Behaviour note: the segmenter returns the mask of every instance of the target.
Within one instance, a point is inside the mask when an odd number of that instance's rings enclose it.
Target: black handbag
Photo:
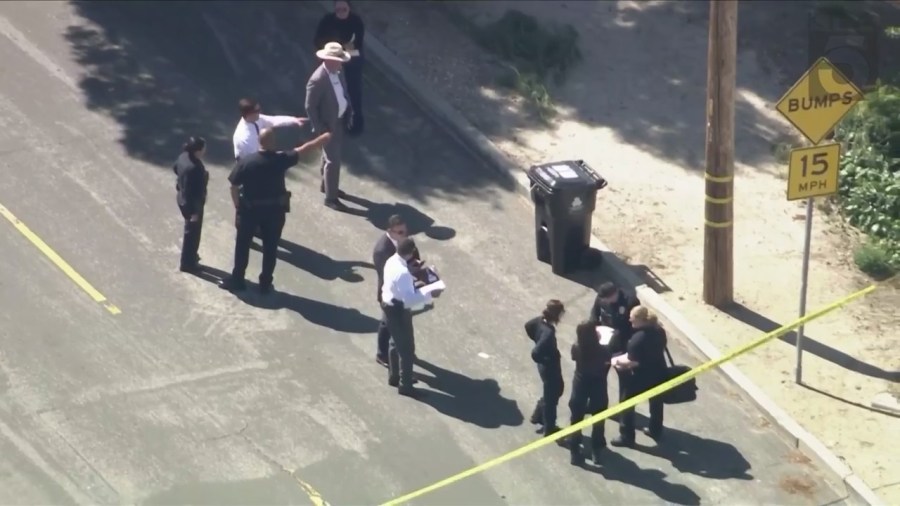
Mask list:
[[[696,401],[698,388],[696,384],[696,378],[690,378],[690,379],[674,387],[661,395],[662,399],[665,404],[680,404]],[[675,364],[670,353],[666,346],[665,353],[668,359],[669,365],[666,372],[666,381],[676,378],[688,372],[692,369],[687,366]]]

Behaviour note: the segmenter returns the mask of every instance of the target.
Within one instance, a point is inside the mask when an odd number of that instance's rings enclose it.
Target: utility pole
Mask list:
[[[738,0],[710,0],[707,96],[707,135],[706,139],[704,277],[703,282],[704,302],[719,307],[733,302],[733,198],[735,99]]]

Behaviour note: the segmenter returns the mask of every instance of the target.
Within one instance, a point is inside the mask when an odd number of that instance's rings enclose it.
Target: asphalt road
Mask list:
[[[571,315],[560,331],[565,348],[595,295],[589,287],[556,277],[534,259],[530,206],[437,128],[418,108],[374,71],[367,76],[368,134],[348,146],[343,188],[357,197],[354,214],[339,214],[322,208],[315,159],[292,170],[293,211],[289,217],[272,296],[235,296],[218,290],[210,281],[176,272],[180,227],[170,166],[184,137],[197,132],[211,140],[211,184],[201,254],[214,275],[231,269],[233,229],[226,179],[237,97],[255,93],[269,113],[299,114],[311,62],[310,31],[320,13],[315,3],[123,3],[3,2],[0,7],[0,202],[122,313],[116,315],[95,301],[9,221],[0,220],[3,272],[0,291],[0,504],[307,504],[317,496],[334,505],[377,504],[514,449],[537,437],[525,419],[540,389],[521,324],[553,296],[567,302]],[[695,405],[668,408],[669,439],[659,448],[643,438],[638,449],[611,452],[603,468],[584,470],[570,467],[565,450],[551,446],[421,498],[416,504],[823,504],[841,501],[820,470],[802,461],[758,414],[715,376],[700,378],[701,398]],[[398,210],[407,215],[426,258],[439,266],[450,287],[433,310],[416,317],[421,384],[430,391],[421,402],[399,396],[385,384],[386,372],[373,361],[377,317],[370,252],[388,215]],[[673,353],[688,364],[696,362],[673,336]],[[309,135],[297,129],[283,133],[285,144]],[[258,274],[259,256],[253,253],[249,278]],[[561,422],[569,415],[563,399]]]

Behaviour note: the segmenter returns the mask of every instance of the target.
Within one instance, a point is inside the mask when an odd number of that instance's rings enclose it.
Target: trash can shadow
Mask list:
[[[602,253],[590,248],[593,212],[596,204],[598,191],[606,187],[608,182],[581,159],[548,163],[532,166],[527,172],[531,185],[531,197],[535,207],[535,236],[537,257],[541,262],[549,263],[554,274],[562,276],[570,275],[579,270],[597,268],[602,262]]]

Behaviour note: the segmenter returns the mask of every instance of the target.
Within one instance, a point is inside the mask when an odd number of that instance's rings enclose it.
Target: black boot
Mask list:
[[[592,460],[595,465],[600,465],[600,460],[601,462],[603,452],[606,450],[606,444],[604,443],[602,444],[592,445]]]
[[[543,406],[541,401],[539,400],[536,405],[529,419],[530,423],[534,424],[543,425]]]
[[[582,466],[585,462],[581,447],[582,439],[581,435],[576,433],[569,438],[568,445],[570,452],[570,464],[576,466]]]

